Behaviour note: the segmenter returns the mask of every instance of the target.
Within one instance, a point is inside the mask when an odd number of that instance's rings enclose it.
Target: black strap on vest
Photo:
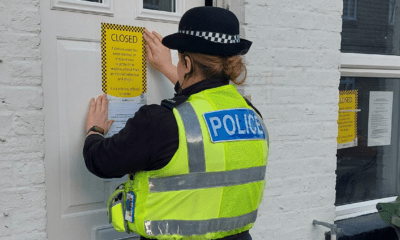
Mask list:
[[[256,111],[258,115],[262,118],[262,117],[261,113],[257,110],[247,98],[243,97],[248,105]]]
[[[176,107],[185,102],[188,98],[188,96],[178,96],[171,99],[166,99],[162,100],[161,105],[162,106],[167,108],[171,110]]]
[[[172,110],[176,107],[185,102],[188,98],[188,96],[178,96],[171,99],[166,99],[162,100],[161,105],[171,110]],[[262,118],[262,117],[261,113],[257,110],[247,98],[243,97],[248,105],[255,110],[260,117]]]

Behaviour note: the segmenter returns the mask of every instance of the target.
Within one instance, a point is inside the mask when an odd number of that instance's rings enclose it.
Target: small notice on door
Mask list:
[[[338,127],[337,148],[339,149],[353,147],[357,146],[357,113],[359,110],[357,109],[358,101],[358,92],[356,89],[351,91],[340,91],[339,102],[339,110]]]
[[[124,128],[129,118],[133,118],[135,114],[144,104],[140,102],[136,101],[128,101],[122,102],[118,101],[114,101],[109,103],[108,119],[111,120],[113,118],[114,122],[105,137],[110,137],[117,133],[123,128]]]
[[[139,96],[147,91],[146,57],[145,42],[143,38],[144,28],[124,25],[102,23],[102,36],[101,40],[102,54],[102,91],[108,95],[124,98],[130,98]]]
[[[370,91],[369,107],[368,130],[368,147],[372,146],[376,146],[391,145],[392,116],[393,98],[393,92],[375,91]]]

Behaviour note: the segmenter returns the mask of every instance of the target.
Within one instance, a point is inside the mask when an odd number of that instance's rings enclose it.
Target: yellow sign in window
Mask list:
[[[358,101],[358,90],[352,90],[350,91],[340,91],[339,102],[339,107],[338,130],[338,136],[337,138],[338,148],[352,147],[357,146],[357,113],[359,110],[357,109]]]
[[[114,24],[102,23],[102,36],[101,40],[102,50],[102,88],[103,92],[109,95],[117,97],[126,98],[136,97],[147,91],[146,55],[145,46],[145,42],[143,38],[144,28],[142,27],[138,27]]]

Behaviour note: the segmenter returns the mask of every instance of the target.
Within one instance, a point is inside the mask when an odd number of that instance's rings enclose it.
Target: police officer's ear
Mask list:
[[[190,57],[186,55],[184,58],[185,58],[185,65],[186,69],[185,70],[185,74],[187,74],[191,72],[192,72],[192,68],[193,68],[192,62]]]

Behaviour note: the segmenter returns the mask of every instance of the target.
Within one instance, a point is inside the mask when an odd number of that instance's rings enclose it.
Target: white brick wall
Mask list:
[[[267,172],[267,186],[264,198],[255,227],[251,231],[254,240],[297,240],[324,239],[324,233],[329,229],[311,224],[314,219],[333,223],[335,215],[336,153],[338,87],[340,76],[338,69],[340,62],[340,54],[342,1],[320,0],[244,0],[244,21],[242,25],[242,36],[254,42],[252,48],[245,57],[248,68],[248,79],[244,87],[245,94],[251,96],[252,101],[262,114],[270,134],[271,148]],[[232,5],[235,1],[224,1]]]
[[[43,135],[44,119],[42,110],[43,104],[43,95],[41,86],[42,78],[40,42],[40,25],[39,0],[0,0],[0,57],[3,61],[0,65],[0,239],[9,240],[13,239],[36,240],[47,239],[46,226],[44,154],[44,139]]]

